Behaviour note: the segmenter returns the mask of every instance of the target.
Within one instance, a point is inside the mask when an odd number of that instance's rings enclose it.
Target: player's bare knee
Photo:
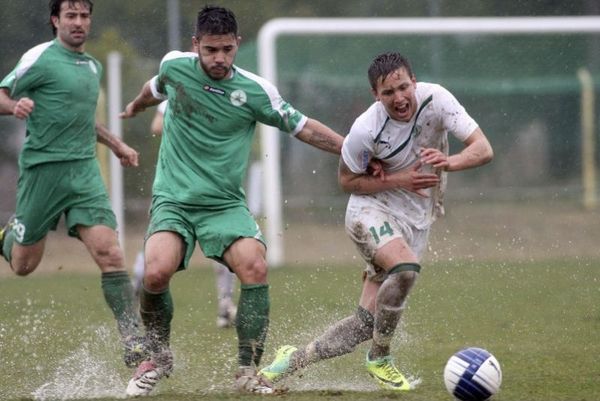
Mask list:
[[[120,268],[124,266],[124,260],[123,253],[121,249],[118,245],[114,245],[104,248],[99,248],[92,251],[92,256],[98,265],[101,269],[110,268]]]
[[[11,268],[17,276],[26,276],[33,272],[36,268],[38,264],[29,263],[25,262],[23,263],[11,263]]]
[[[160,291],[168,287],[171,276],[170,272],[160,267],[160,263],[156,260],[149,258],[146,262],[144,277],[144,287],[151,291]]]
[[[258,284],[267,282],[267,265],[263,258],[257,258],[249,261],[242,266],[242,275],[244,276],[246,283],[254,283]]]
[[[10,263],[10,266],[14,273],[19,276],[26,276],[33,272],[38,266],[41,261],[41,255],[33,254],[34,255],[30,254],[19,257],[13,257]]]

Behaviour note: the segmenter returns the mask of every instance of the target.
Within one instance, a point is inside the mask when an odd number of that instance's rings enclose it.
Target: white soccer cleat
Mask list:
[[[126,391],[127,396],[146,396],[150,394],[158,382],[161,376],[155,363],[151,361],[144,361],[138,367],[133,377],[129,382]]]
[[[266,395],[276,393],[271,383],[262,376],[258,376],[255,368],[251,367],[241,367],[236,375],[236,380],[235,385],[238,391],[245,393],[262,394]]]
[[[130,380],[126,389],[126,395],[136,397],[149,395],[155,387],[159,380],[164,377],[168,377],[172,371],[173,367],[173,359],[171,351],[166,349],[153,356],[153,359],[144,361],[139,365],[131,380]]]

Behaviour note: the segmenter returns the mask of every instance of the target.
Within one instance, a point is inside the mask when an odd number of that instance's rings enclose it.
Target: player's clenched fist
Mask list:
[[[34,101],[27,97],[23,97],[18,100],[15,104],[13,111],[13,115],[17,118],[22,119],[26,119],[33,110],[35,106]]]
[[[119,114],[119,117],[124,119],[125,118],[130,118],[135,117],[138,113],[139,112],[144,111],[144,109],[140,110],[137,108],[134,102],[129,102],[131,103],[128,103],[124,111]]]

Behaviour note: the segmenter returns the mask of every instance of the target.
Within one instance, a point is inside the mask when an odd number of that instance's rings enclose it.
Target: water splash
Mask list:
[[[62,360],[57,363],[54,369],[53,378],[31,393],[34,399],[38,401],[81,399],[104,398],[108,397],[117,398],[125,398],[125,385],[114,365],[114,361],[108,361],[103,358],[106,353],[106,342],[101,340],[113,335],[107,327],[101,327],[96,330],[96,336],[99,341],[95,341],[94,344],[85,343]]]

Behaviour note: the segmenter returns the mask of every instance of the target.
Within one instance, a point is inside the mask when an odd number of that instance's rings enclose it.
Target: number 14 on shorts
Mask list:
[[[385,221],[383,225],[380,226],[378,230],[375,226],[370,226],[369,230],[373,237],[377,245],[380,241],[381,237],[388,235],[390,236],[394,234],[393,230],[390,225],[389,222]]]

